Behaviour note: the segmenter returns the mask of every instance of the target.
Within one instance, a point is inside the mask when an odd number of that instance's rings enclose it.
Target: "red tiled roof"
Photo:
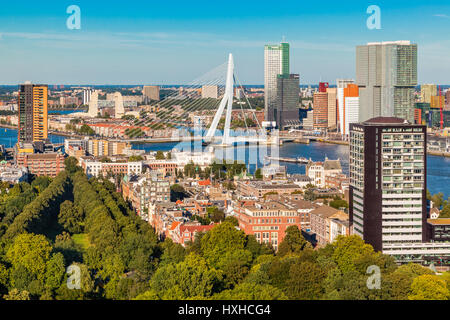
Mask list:
[[[199,181],[198,184],[200,186],[207,186],[211,185],[211,181],[210,180],[207,180],[203,181]]]
[[[182,223],[178,221],[174,221],[171,226],[169,230],[172,231],[176,229],[176,228]]]

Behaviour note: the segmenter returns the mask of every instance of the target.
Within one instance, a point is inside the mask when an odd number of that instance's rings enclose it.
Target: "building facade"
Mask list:
[[[413,122],[414,117],[415,87],[418,83],[417,78],[417,44],[413,44],[409,41],[397,41],[393,42],[369,43],[366,45],[356,47],[356,82],[360,89],[361,106],[359,118],[360,122],[376,117],[397,117]]]
[[[278,75],[290,75],[290,45],[287,43],[282,43],[278,45],[266,45],[265,48],[265,121],[276,121],[274,117],[274,109],[276,109],[277,99],[277,80]]]
[[[160,101],[160,87],[158,86],[144,86],[143,89],[143,93],[144,101],[148,102],[151,101]]]
[[[19,114],[18,129],[18,141],[27,143],[47,140],[48,136],[48,85],[37,85],[29,83],[26,83],[19,86],[18,103]]]
[[[378,117],[362,123],[350,124],[350,222],[354,233],[360,236],[376,250],[385,252],[391,246],[401,245],[407,243],[419,243],[427,241],[426,222],[427,217],[426,204],[426,126],[411,124],[404,119]]]
[[[273,110],[274,114],[274,119],[277,123],[277,127],[281,130],[283,130],[288,127],[296,127],[300,125],[299,118],[299,74],[288,74],[286,75],[277,75],[277,102]]]

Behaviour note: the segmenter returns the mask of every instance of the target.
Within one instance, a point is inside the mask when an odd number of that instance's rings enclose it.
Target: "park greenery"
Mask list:
[[[77,165],[75,158],[67,158],[66,169],[55,178],[39,177],[28,183],[23,182],[12,187],[6,184],[0,184],[0,299],[9,300],[183,300],[187,299],[216,300],[316,300],[400,300],[449,299],[450,274],[437,275],[429,269],[415,264],[398,266],[392,258],[375,251],[358,236],[339,236],[335,242],[319,249],[313,249],[296,226],[289,227],[277,253],[269,245],[261,244],[253,237],[236,228],[238,224],[235,218],[227,217],[215,207],[206,210],[208,219],[218,223],[208,232],[198,234],[193,242],[184,247],[168,239],[161,241],[149,224],[139,218],[110,182],[99,178],[88,178]],[[381,289],[368,289],[367,267],[377,265],[381,272]],[[69,266],[74,266],[80,271],[80,284],[75,289],[67,284],[71,278],[67,271]],[[177,193],[184,193],[181,186],[171,188]]]

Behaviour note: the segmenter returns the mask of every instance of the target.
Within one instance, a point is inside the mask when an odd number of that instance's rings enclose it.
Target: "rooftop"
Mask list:
[[[377,117],[368,120],[362,123],[365,124],[369,125],[372,124],[383,124],[390,125],[388,124],[403,125],[410,125],[410,124],[407,120],[395,117]]]

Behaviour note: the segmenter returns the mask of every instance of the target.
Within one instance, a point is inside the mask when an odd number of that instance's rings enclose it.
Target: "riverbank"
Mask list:
[[[350,142],[345,141],[335,140],[321,140],[316,142],[323,143],[332,144],[343,145],[347,145],[348,147],[349,143]]]
[[[17,128],[17,126],[5,124],[0,124],[0,128],[10,129],[12,130],[16,130]]]
[[[430,155],[443,157],[450,158],[450,153],[446,152],[431,151],[427,151],[427,154]]]

